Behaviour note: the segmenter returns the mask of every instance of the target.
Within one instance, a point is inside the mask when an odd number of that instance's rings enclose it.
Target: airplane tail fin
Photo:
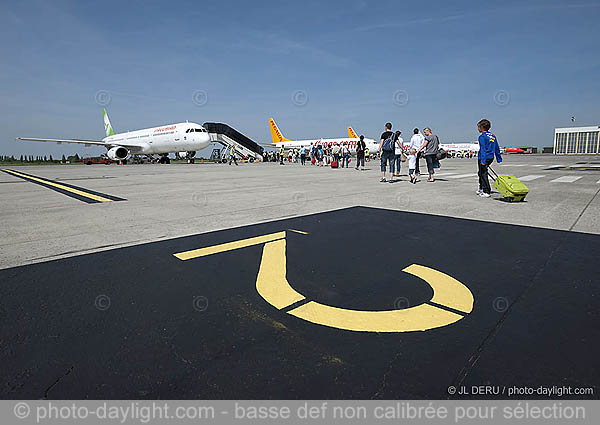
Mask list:
[[[287,141],[291,141],[283,136],[281,132],[272,118],[269,118],[269,124],[273,143],[279,143]]]
[[[107,113],[105,109],[103,107],[103,114],[104,124],[106,135],[107,137],[115,134],[114,132]]]
[[[350,138],[359,138],[359,137],[356,133],[351,126],[348,126],[348,133]]]

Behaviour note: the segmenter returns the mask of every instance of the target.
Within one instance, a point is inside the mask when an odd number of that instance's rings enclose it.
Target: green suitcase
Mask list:
[[[517,178],[514,176],[499,176],[490,168],[488,169],[495,175],[494,186],[498,191],[506,200],[511,201],[523,201],[529,192],[528,187],[524,184]]]

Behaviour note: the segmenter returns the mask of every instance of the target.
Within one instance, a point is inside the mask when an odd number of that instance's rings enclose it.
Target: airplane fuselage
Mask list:
[[[336,138],[332,139],[297,140],[278,142],[272,146],[279,148],[284,145],[285,150],[297,148],[299,149],[307,147],[311,149],[313,145],[317,147],[322,146],[325,148],[330,148],[336,143],[341,147],[345,142],[348,147],[351,154],[356,154],[356,147],[359,140],[358,138]],[[372,139],[365,138],[364,141],[371,153],[377,152],[379,147],[379,143]]]
[[[182,151],[197,151],[205,148],[211,143],[209,134],[201,125],[190,122],[179,123],[115,134],[102,139],[107,145],[116,146],[122,144],[126,146],[136,146],[139,148],[131,153],[140,154],[163,154]]]

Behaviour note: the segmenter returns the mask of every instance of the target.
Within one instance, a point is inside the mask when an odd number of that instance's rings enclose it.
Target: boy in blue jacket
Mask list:
[[[489,198],[491,193],[491,189],[488,177],[488,168],[492,163],[495,157],[498,163],[502,162],[499,145],[495,135],[489,131],[491,127],[490,121],[486,119],[482,119],[477,123],[478,131],[481,133],[478,140],[480,148],[478,154],[478,165],[479,187],[477,194],[482,197]]]

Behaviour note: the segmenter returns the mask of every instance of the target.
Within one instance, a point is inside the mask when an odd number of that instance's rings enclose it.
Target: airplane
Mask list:
[[[471,152],[475,153],[479,152],[480,148],[479,144],[475,142],[476,143],[468,143],[440,144],[440,147],[448,152],[455,152],[453,153],[462,152]]]
[[[284,148],[302,148],[306,147],[310,148],[312,145],[317,146],[331,147],[334,144],[342,145],[346,142],[351,154],[356,154],[356,145],[359,139],[359,138],[352,128],[353,127],[348,127],[349,138],[343,138],[322,139],[306,140],[292,140],[285,138],[272,117],[268,119],[271,132],[272,140],[273,144],[277,146],[284,146]],[[379,150],[379,143],[372,139],[364,138],[364,142],[372,154]]]
[[[211,144],[209,133],[201,125],[191,122],[171,124],[122,133],[115,133],[105,109],[103,107],[103,115],[106,137],[101,140],[75,139],[64,139],[16,138],[21,141],[54,142],[58,144],[67,143],[83,144],[87,146],[95,145],[107,147],[106,156],[114,161],[122,161],[133,155],[161,155],[160,163],[169,163],[168,154],[173,152],[178,153],[180,157],[185,157],[191,159],[195,156],[196,151],[203,149]]]

